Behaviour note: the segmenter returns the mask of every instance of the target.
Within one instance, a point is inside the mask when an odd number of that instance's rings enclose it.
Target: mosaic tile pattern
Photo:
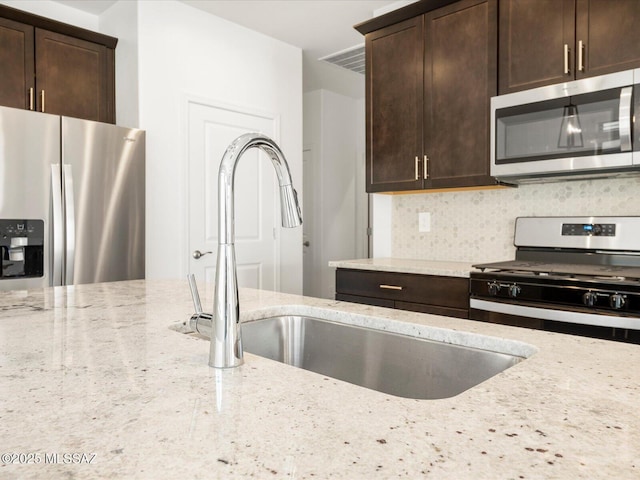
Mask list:
[[[401,195],[394,196],[392,211],[392,256],[398,258],[411,258],[429,260],[469,262],[486,262],[512,259],[515,251],[513,240],[515,218],[519,216],[572,216],[595,215],[599,216],[640,215],[640,177],[619,179],[604,179],[528,185],[507,189]],[[418,233],[418,212],[431,212],[431,232]]]

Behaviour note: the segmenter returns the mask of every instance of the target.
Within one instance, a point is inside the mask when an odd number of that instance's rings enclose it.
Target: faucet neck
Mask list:
[[[290,187],[292,183],[289,167],[281,150],[269,137],[256,133],[248,133],[239,137],[231,143],[225,152],[219,168],[218,185],[219,216],[218,221],[219,245],[225,245],[234,244],[234,180],[237,163],[244,153],[251,148],[257,147],[269,157],[274,167],[281,191],[286,187]]]

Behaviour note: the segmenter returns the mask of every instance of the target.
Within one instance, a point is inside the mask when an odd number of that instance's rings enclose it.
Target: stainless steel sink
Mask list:
[[[279,316],[241,324],[244,350],[254,354],[388,394],[415,399],[440,399],[454,396],[484,381],[523,360],[523,358],[507,354],[455,345],[313,318],[300,316]]]

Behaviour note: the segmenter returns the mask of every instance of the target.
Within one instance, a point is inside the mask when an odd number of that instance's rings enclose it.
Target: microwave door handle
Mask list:
[[[51,164],[51,187],[52,209],[52,220],[51,227],[53,231],[51,236],[52,242],[52,247],[49,252],[52,256],[50,278],[50,286],[57,286],[62,285],[63,247],[64,238],[63,229],[62,193],[61,182],[61,171],[60,164]]]
[[[65,285],[72,285],[74,278],[75,254],[75,220],[74,197],[74,187],[72,169],[71,165],[65,164],[63,172],[63,186],[65,210],[66,251],[65,280]]]
[[[620,146],[621,152],[629,151],[632,149],[631,132],[631,125],[632,121],[631,114],[631,107],[633,87],[629,86],[621,89],[619,107],[619,124]]]

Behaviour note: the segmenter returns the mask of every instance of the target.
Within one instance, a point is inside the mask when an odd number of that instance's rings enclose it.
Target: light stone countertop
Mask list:
[[[531,357],[454,398],[438,400],[416,400],[394,397],[246,353],[243,367],[220,371],[207,367],[208,341],[170,329],[190,316],[192,305],[186,281],[131,281],[0,294],[0,424],[2,453],[26,454],[7,458],[16,463],[0,464],[0,479],[64,478],[213,479],[329,479],[433,478],[438,479],[635,479],[640,477],[640,346],[348,303],[254,290],[240,291],[242,321],[284,313],[306,314],[465,344],[472,343],[498,349],[510,348]],[[201,294],[205,308],[211,301],[211,289]],[[86,463],[64,463],[64,458],[75,458]]]
[[[383,258],[370,258],[366,259],[341,260],[328,262],[330,267],[365,270],[428,275],[434,275],[469,278],[473,263],[463,262],[422,260],[416,259]]]

